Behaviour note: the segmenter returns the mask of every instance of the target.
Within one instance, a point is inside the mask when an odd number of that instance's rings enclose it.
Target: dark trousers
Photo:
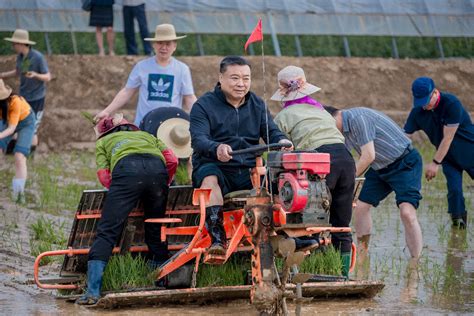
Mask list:
[[[352,206],[355,183],[355,163],[353,158],[347,149],[344,144],[331,144],[321,146],[316,149],[318,152],[330,154],[330,172],[326,177],[326,182],[329,188],[332,197],[332,201],[330,209],[330,224],[335,227],[349,227],[352,215]],[[332,243],[334,247],[342,252],[350,252],[352,243],[352,233],[334,233],[332,236]]]
[[[168,190],[168,176],[164,162],[158,156],[143,154],[134,154],[122,158],[113,169],[111,186],[107,195],[98,225],[96,238],[89,254],[89,260],[95,260],[108,261],[125,225],[128,216],[140,199],[143,204],[145,219],[164,217],[167,202]],[[145,241],[149,249],[148,260],[163,261],[168,258],[167,244],[161,242],[161,224],[145,223]]]
[[[448,161],[443,161],[442,168],[443,166],[443,172],[446,178],[447,182],[448,196],[447,194],[448,204],[448,211],[453,218],[460,218],[465,215],[466,211],[465,204],[465,200],[463,195],[463,191],[462,180],[464,170],[458,166]],[[466,169],[466,171],[473,180],[474,178],[474,167],[469,168],[471,169]]]
[[[145,55],[150,55],[152,51],[151,47],[150,42],[143,40],[149,37],[149,33],[148,29],[146,16],[145,11],[145,3],[137,6],[123,6],[124,35],[126,43],[127,55],[138,55],[138,50],[135,35],[134,23],[134,19],[137,19],[138,24],[140,33],[140,36],[142,40]]]

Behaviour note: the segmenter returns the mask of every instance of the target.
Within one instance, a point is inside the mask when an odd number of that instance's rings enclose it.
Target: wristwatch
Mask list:
[[[438,161],[437,161],[434,157],[432,161],[436,164],[439,165],[443,164],[442,163]]]

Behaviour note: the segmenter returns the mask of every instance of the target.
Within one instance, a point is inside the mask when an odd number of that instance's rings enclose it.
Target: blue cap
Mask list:
[[[429,103],[432,93],[435,88],[435,83],[431,78],[427,77],[419,77],[412,83],[413,105],[415,107],[424,107]]]

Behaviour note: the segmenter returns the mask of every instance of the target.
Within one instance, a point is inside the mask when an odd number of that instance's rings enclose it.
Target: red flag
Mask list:
[[[256,26],[252,32],[250,36],[245,44],[244,48],[245,50],[246,51],[249,44],[263,40],[262,25],[262,21],[260,18]]]

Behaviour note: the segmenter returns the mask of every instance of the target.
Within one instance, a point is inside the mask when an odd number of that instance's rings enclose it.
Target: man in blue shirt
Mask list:
[[[42,119],[45,101],[46,89],[45,83],[50,81],[51,77],[45,57],[38,51],[30,46],[37,44],[30,40],[28,31],[20,29],[16,29],[11,38],[4,38],[4,40],[11,42],[13,50],[17,53],[16,68],[10,71],[0,73],[0,79],[15,77],[20,77],[20,83],[19,94],[26,99],[35,113],[36,117],[35,134],[32,143],[32,150],[35,150],[38,142],[37,132]]]
[[[473,180],[474,178],[474,126],[468,114],[457,97],[451,94],[441,92],[436,88],[433,80],[428,77],[419,77],[412,83],[412,92],[414,100],[412,109],[405,125],[404,129],[407,134],[411,134],[419,130],[423,130],[437,150],[431,162],[426,166],[425,177],[429,181],[437,175],[440,164],[447,179],[448,197],[448,210],[453,222],[453,226],[465,229],[467,224],[467,214],[465,206],[462,185],[462,174],[465,170]]]

